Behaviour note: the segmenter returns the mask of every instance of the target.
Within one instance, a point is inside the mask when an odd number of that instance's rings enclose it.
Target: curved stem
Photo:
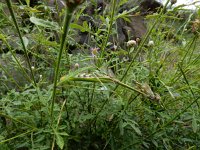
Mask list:
[[[33,85],[36,87],[37,86],[34,75],[33,71],[31,67],[31,63],[28,55],[28,51],[25,45],[24,41],[22,37],[22,35],[20,31],[19,26],[16,19],[12,6],[12,5],[10,0],[6,0],[7,5],[9,10],[15,26],[17,30],[22,46],[23,49],[25,54],[25,57],[27,61],[29,69],[31,73],[32,81],[33,79]]]

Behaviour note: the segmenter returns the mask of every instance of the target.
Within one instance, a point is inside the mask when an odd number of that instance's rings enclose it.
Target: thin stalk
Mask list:
[[[21,124],[22,124],[24,128],[26,126],[33,129],[37,129],[37,128],[28,124],[27,124],[24,122],[18,119],[16,119],[10,116],[0,112],[0,116],[2,116],[6,118],[8,118],[8,119]]]
[[[20,137],[25,136],[25,135],[35,131],[37,129],[33,129],[31,130],[18,135],[5,140],[0,141],[0,144],[2,144],[9,141],[13,140]]]
[[[148,136],[144,138],[147,139],[148,139],[157,133],[161,131],[166,127],[172,123],[173,123],[173,121],[179,117],[189,108],[195,103],[197,103],[200,97],[198,97],[193,101],[180,112],[178,113],[173,117],[171,118],[173,119],[171,119],[166,123],[151,134]],[[140,142],[137,142],[133,143],[119,150],[123,150],[129,148],[129,147],[137,144]]]
[[[152,53],[154,52],[152,46],[150,46],[150,48],[148,50],[148,55],[149,69],[149,76],[151,79],[152,71]]]
[[[144,39],[141,43],[136,50],[136,52],[131,62],[125,72],[120,80],[120,81],[124,81],[123,80],[132,66],[135,61],[135,60],[138,55],[142,50],[142,48],[150,35],[153,30],[155,26],[159,21],[159,19],[163,16],[161,15],[165,12],[164,11],[166,8],[170,0],[167,0],[167,1],[164,7],[160,13],[158,17],[154,23],[153,24],[149,31],[147,33]],[[97,118],[100,113],[103,109],[104,107],[107,103],[109,99],[106,99],[104,103],[102,105],[100,109],[97,113],[95,117],[95,119]],[[109,97],[111,97],[116,90],[119,86],[119,85],[118,83],[110,94]]]
[[[57,122],[55,130],[56,132],[58,129],[58,128],[62,115],[63,110],[65,105],[67,101],[67,99],[65,99],[60,110],[60,111]],[[56,137],[54,133],[54,135],[52,145],[51,150],[54,150],[55,142]]]
[[[95,89],[96,84],[94,83],[93,82],[93,86],[92,90],[93,88],[91,95],[92,96],[88,98],[88,113],[91,113],[92,109],[91,111],[92,106],[92,102],[94,98],[95,93],[94,95]]]
[[[189,44],[186,45],[184,49],[187,49],[187,51],[184,56],[180,62],[180,66],[183,67],[183,64],[192,46],[195,42],[197,37],[195,35],[193,38],[189,43]],[[179,78],[183,75],[180,73],[178,73],[178,69],[177,67],[176,74],[178,74],[171,79],[171,83],[175,84],[174,83],[176,82],[178,82],[176,81],[180,79]],[[185,67],[185,70],[192,64],[188,63],[187,63]],[[188,45],[188,49],[187,47]]]
[[[53,123],[53,111],[56,95],[57,82],[59,74],[60,63],[61,61],[62,54],[66,44],[66,39],[69,28],[69,27],[73,13],[73,9],[66,8],[65,14],[65,18],[63,26],[63,31],[61,39],[61,43],[59,53],[57,60],[56,68],[55,70],[55,74],[53,86],[52,100],[50,113],[51,115],[51,120]]]
[[[111,14],[110,19],[108,30],[106,37],[102,44],[101,49],[101,53],[100,57],[101,59],[103,57],[105,52],[105,48],[111,33],[113,25],[114,19],[115,10],[116,6],[116,0],[113,0],[112,3],[113,3],[112,6],[112,10]],[[100,58],[101,63],[102,61]]]
[[[194,44],[191,52],[189,56],[188,64],[189,63],[190,63],[195,50],[196,50],[197,45],[197,41],[198,37],[196,34]]]
[[[58,23],[61,24],[62,22],[61,23],[61,18],[59,17],[60,13],[59,15],[60,9],[59,11],[58,1],[56,0],[54,0],[54,4],[56,9],[56,12],[58,16],[57,20],[58,18]]]
[[[187,50],[182,60],[181,61],[181,65],[182,67],[183,63],[187,56],[189,52],[193,45],[193,43],[194,45],[197,39],[197,35],[195,35],[191,41],[191,42],[188,48],[187,49],[187,44],[185,48]],[[190,57],[191,57],[191,56],[190,55]]]
[[[194,93],[192,88],[191,87],[187,78],[180,64],[178,64],[178,68],[179,68],[184,79],[189,88],[191,93],[193,97],[194,99],[195,97],[195,93]],[[196,103],[199,109],[199,105],[196,101]]]
[[[16,19],[12,6],[11,2],[10,0],[6,0],[7,5],[11,15],[13,21],[18,33],[22,46],[23,49],[25,54],[25,57],[27,61],[29,69],[31,73],[31,75],[33,82],[32,84],[36,87],[37,86],[34,75],[33,71],[31,67],[31,63],[28,55],[28,51],[25,45],[24,41],[22,37],[22,35],[20,31],[19,26]]]

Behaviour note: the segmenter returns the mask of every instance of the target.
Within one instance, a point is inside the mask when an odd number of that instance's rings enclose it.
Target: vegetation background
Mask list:
[[[52,16],[53,9],[43,3],[34,7],[29,7],[30,1],[26,1],[27,5],[17,5],[7,0],[6,3],[0,3],[0,38],[1,46],[0,81],[0,149],[4,150],[49,149],[93,149],[101,150],[106,149],[116,150],[145,149],[186,149],[195,150],[200,148],[200,138],[199,129],[200,119],[199,115],[200,71],[199,31],[200,23],[200,11],[187,10],[181,7],[175,7],[164,11],[167,5],[158,13],[147,15],[148,31],[140,43],[130,39],[126,46],[117,51],[109,50],[110,42],[109,38],[116,33],[115,25],[117,19],[122,18],[127,19],[131,11],[125,10],[119,13],[117,10],[120,5],[126,4],[128,0],[123,0],[119,3],[115,0],[109,2],[108,12],[100,14],[95,13],[94,17],[99,18],[103,24],[96,31],[92,30],[88,22],[83,22],[82,27],[77,23],[82,13],[89,3],[80,4],[78,0],[74,0],[73,7],[62,11],[58,16]],[[76,44],[77,29],[83,32],[89,32],[91,36],[89,45]],[[76,46],[76,52],[69,52],[69,45]],[[10,7],[10,16],[4,8],[6,4]],[[63,15],[67,16],[62,27]]]

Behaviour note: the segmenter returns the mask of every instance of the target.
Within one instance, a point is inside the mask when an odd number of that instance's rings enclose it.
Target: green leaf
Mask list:
[[[140,127],[136,127],[137,123],[132,120],[129,120],[129,119],[125,121],[128,121],[123,123],[123,128],[129,125],[130,127],[131,125],[131,127],[138,135],[142,136],[142,134],[139,128]]]
[[[62,137],[63,136],[60,136],[57,132],[56,134],[56,142],[60,149],[63,149],[64,145],[64,141]]]
[[[22,37],[23,39],[24,44],[26,48],[27,48],[29,41],[27,37]]]
[[[43,19],[41,19],[34,17],[30,17],[30,21],[36,25],[41,26],[46,28],[50,28],[54,30],[58,30],[59,29],[59,25],[55,22],[48,21]]]
[[[70,26],[70,28],[72,28],[80,30],[82,32],[88,31],[86,29],[80,25],[73,23],[71,23]]]
[[[30,8],[30,0],[26,0],[27,7],[28,5]]]
[[[124,135],[124,127],[125,125],[122,120],[121,122],[120,120],[119,125],[120,135]]]
[[[131,13],[135,11],[138,7],[139,6],[137,6],[133,8],[128,11],[126,10],[121,13],[120,13],[113,19],[115,20],[119,18],[125,18]]]
[[[105,21],[106,21],[107,28],[108,26],[109,28],[110,19],[107,17]]]
[[[192,128],[194,133],[196,133],[198,129],[198,127],[196,119],[195,114],[193,114],[192,123]]]
[[[69,134],[65,132],[61,132],[63,133],[59,133],[59,135],[68,136],[69,136]]]
[[[131,125],[131,126],[135,131],[138,135],[142,136],[142,134],[139,128],[134,125]]]
[[[85,21],[83,22],[83,26],[85,29],[89,29],[89,27],[87,21]]]

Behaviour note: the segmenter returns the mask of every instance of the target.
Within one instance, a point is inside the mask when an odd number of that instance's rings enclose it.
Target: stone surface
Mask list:
[[[21,88],[26,84],[30,84],[29,83],[23,74],[22,71],[20,71],[19,67],[16,62],[13,56],[8,52],[9,53],[4,54],[0,54],[0,89],[1,93],[9,90],[14,89],[18,91]],[[16,54],[16,56],[19,61],[24,68],[28,68],[27,67],[27,63],[26,60],[24,56],[20,54]],[[28,71],[26,69],[24,70]]]

